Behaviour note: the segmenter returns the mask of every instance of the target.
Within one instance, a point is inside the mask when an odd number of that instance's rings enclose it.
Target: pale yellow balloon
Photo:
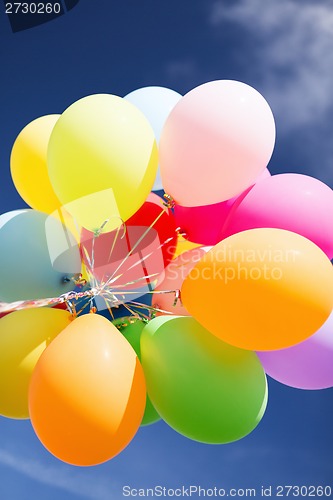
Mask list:
[[[60,115],[55,114],[40,117],[30,123],[20,132],[15,141],[12,149],[10,162],[12,179],[17,190],[20,195],[27,204],[33,208],[47,213],[51,213],[59,208],[60,202],[55,194],[48,175],[47,164],[47,149],[50,136],[53,129]]]
[[[7,417],[21,419],[29,418],[28,405],[28,392],[31,375],[40,356],[45,349],[58,334],[71,323],[71,314],[64,310],[48,308],[40,309],[29,309],[14,312],[0,319],[0,414]]]
[[[55,126],[50,139],[48,151],[48,168],[51,181],[56,193],[68,212],[72,214],[83,227],[92,231],[97,231],[103,226],[103,230],[110,231],[132,216],[145,201],[153,186],[158,164],[157,149],[153,130],[145,117],[133,104],[117,96],[105,94],[98,94],[83,98],[71,105],[62,115]]]

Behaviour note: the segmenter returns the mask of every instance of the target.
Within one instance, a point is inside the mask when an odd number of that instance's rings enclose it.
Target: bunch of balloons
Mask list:
[[[63,461],[80,466],[96,465],[112,458],[126,447],[140,427],[162,419],[185,437],[205,443],[223,444],[241,439],[255,429],[265,412],[268,394],[266,374],[287,385],[303,389],[321,389],[333,386],[333,266],[333,191],[315,178],[297,174],[271,175],[267,168],[275,143],[275,122],[269,105],[255,89],[239,81],[219,80],[200,85],[183,96],[169,89],[158,87],[141,88],[123,98],[107,94],[92,95],[79,100],[59,115],[46,115],[31,122],[18,134],[11,152],[11,172],[14,184],[29,208],[0,215],[0,415],[10,418],[30,418],[38,438],[50,452]],[[164,198],[151,191],[165,190]]]

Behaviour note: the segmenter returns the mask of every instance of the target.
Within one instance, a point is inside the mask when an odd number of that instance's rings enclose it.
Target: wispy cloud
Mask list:
[[[284,131],[311,123],[320,122],[329,110],[333,111],[333,11],[331,2],[320,0],[312,2],[293,0],[240,0],[228,3],[223,0],[217,0],[213,4],[209,13],[209,24],[217,29],[225,22],[233,23],[250,34],[255,42],[255,49],[259,63],[256,69],[266,96],[273,106],[275,115],[283,120]]]
[[[87,499],[100,500],[109,500],[112,496],[111,486],[103,480],[93,481],[90,474],[88,478],[79,468],[77,471],[72,467],[48,465],[40,461],[33,460],[29,457],[18,456],[4,449],[0,449],[0,464],[10,468],[38,482],[52,487],[59,488],[65,491]]]

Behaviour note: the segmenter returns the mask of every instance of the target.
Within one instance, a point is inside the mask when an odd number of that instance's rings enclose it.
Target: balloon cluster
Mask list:
[[[31,208],[10,212],[0,216],[0,414],[10,418],[30,418],[38,438],[53,455],[73,465],[97,465],[117,455],[132,439],[140,426],[163,420],[181,434],[203,443],[227,443],[246,437],[259,423],[267,406],[267,374],[284,384],[303,389],[319,389],[333,386],[333,270],[330,260],[333,256],[333,190],[315,178],[297,174],[271,175],[267,168],[275,143],[275,122],[268,103],[255,89],[241,82],[222,80],[204,84],[182,96],[171,90],[155,86],[139,89],[123,98],[106,94],[91,95],[74,103],[60,115],[43,116],[28,124],[16,138],[11,155],[11,172],[16,189]],[[164,199],[150,192],[165,189]]]

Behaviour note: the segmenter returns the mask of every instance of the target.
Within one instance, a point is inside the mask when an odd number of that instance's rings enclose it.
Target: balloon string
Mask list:
[[[133,268],[141,263],[144,264],[144,270],[146,269],[145,262],[149,258],[153,256],[158,251],[173,239],[173,237],[169,237],[157,247],[149,254],[140,258],[131,266],[122,273],[117,276],[113,276],[108,279],[107,284],[113,284],[113,288],[120,288],[129,285],[137,283],[140,281],[159,276],[160,273],[154,273],[150,275],[139,278],[136,280],[126,283],[126,285],[114,285],[119,278],[124,276],[128,270]]]
[[[162,309],[157,305],[153,306],[148,306],[148,305],[136,302],[129,302],[133,305],[138,308],[141,308],[146,309],[152,313],[154,314],[157,312],[162,313],[166,315],[173,315],[173,313],[169,311]]]
[[[159,214],[153,222],[145,231],[130,250],[125,257],[120,263],[112,275],[103,286],[107,286],[114,277],[115,275],[119,270],[126,262],[133,253],[136,248],[138,247],[141,242],[147,235],[154,225],[162,216],[165,212],[163,208],[160,214]]]
[[[113,238],[113,242],[110,248],[109,256],[108,261],[110,261],[115,245],[119,234],[120,228],[121,227],[123,226],[124,230],[123,234],[121,237],[122,240],[125,236],[127,232],[127,228],[126,225],[122,219],[122,226],[119,226],[116,231],[115,237]]]
[[[73,306],[70,301],[77,300],[84,298],[91,298],[92,300],[97,296],[102,296],[104,299],[104,293],[111,294],[112,298],[111,302],[113,307],[119,307],[119,305],[124,305],[124,303],[117,298],[117,295],[133,295],[139,293],[136,291],[126,291],[111,293],[112,290],[105,290],[100,287],[92,288],[83,292],[69,292],[58,297],[33,300],[18,301],[9,303],[5,302],[0,302],[0,314],[7,313],[30,308],[38,308],[50,306],[54,306],[65,303],[67,306],[68,304],[71,309]],[[178,299],[180,296],[180,290],[158,290],[156,291],[148,291],[147,294],[168,294],[173,293]],[[88,306],[84,305],[80,311],[80,312]],[[157,312],[168,312],[161,310]],[[151,306],[147,306],[147,308],[151,308]]]
[[[107,306],[110,312],[113,307],[118,307],[126,304],[117,296],[122,295],[124,300],[127,295],[133,295],[139,293],[136,291],[119,290],[130,285],[136,284],[143,280],[147,282],[150,278],[157,277],[159,273],[148,274],[146,265],[144,269],[146,275],[122,285],[113,284],[126,273],[122,273],[115,277],[116,272],[120,269],[145,237],[165,212],[163,208],[161,212],[138,240],[122,261],[106,283],[98,284],[93,272],[95,256],[94,251],[91,261],[89,253],[82,243],[80,246],[80,252],[81,256],[85,253],[86,262],[88,262],[87,271],[92,278],[93,285],[90,289],[83,292],[69,292],[58,297],[47,298],[43,299],[19,301],[8,303],[4,302],[0,302],[0,313],[6,313],[24,309],[53,306],[65,303],[69,311],[74,315],[80,314],[90,304],[91,309],[93,308],[92,304],[94,297],[101,296],[106,302]],[[151,289],[145,293],[154,294],[175,293],[175,305],[180,298],[180,290],[162,290],[154,291]],[[81,308],[79,312],[76,312],[75,305],[71,302],[83,298],[90,298],[91,300]],[[82,274],[79,274],[74,281],[75,285],[80,286],[85,285],[87,281],[82,278]],[[146,257],[146,259],[152,256],[154,252],[158,251],[172,239],[172,237],[168,238]],[[173,313],[142,304],[143,308],[167,314]],[[120,227],[118,227],[110,251],[111,256],[120,232]],[[142,256],[132,267],[145,260]],[[101,232],[108,221],[106,219],[99,230]],[[124,233],[121,238],[125,236],[127,228],[124,222]],[[95,237],[98,237],[98,230],[94,235],[93,248],[94,246]],[[113,292],[109,289],[112,282],[112,289],[118,289]],[[139,303],[132,303],[139,307]],[[110,296],[105,299],[105,295]]]

